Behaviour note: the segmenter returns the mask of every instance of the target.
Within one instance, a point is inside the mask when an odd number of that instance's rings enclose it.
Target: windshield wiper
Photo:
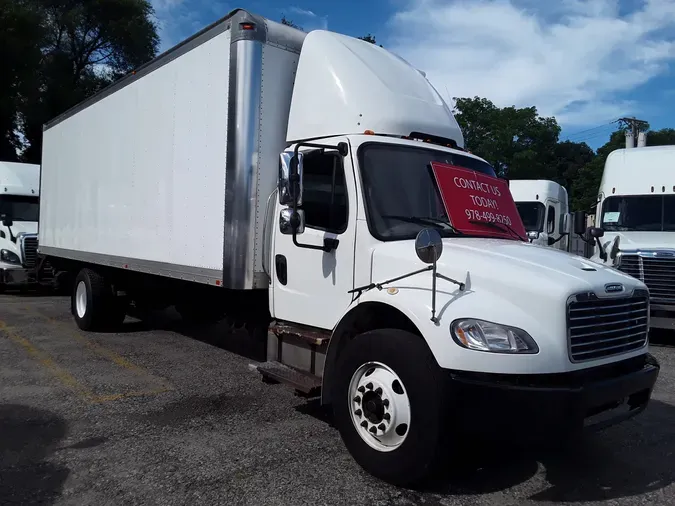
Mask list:
[[[407,216],[389,215],[383,215],[380,217],[387,219],[394,219],[402,221],[416,224],[437,226],[441,226],[445,229],[450,231],[456,235],[466,235],[458,230],[446,220],[440,218],[424,217]]]
[[[511,235],[519,240],[527,241],[522,237],[510,226],[505,223],[501,223],[486,221],[474,220],[470,220],[470,223],[475,224],[485,225],[489,227],[501,231],[507,230]],[[501,228],[500,225],[502,225],[506,228]]]

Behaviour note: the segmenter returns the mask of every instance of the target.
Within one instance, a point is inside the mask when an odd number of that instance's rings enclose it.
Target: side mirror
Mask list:
[[[7,227],[11,227],[13,224],[13,220],[5,215],[5,214],[1,215],[0,214],[0,219],[2,223],[3,226]]]
[[[574,233],[577,235],[584,235],[587,229],[586,225],[587,219],[587,213],[583,211],[576,211],[573,216],[574,224],[573,222],[574,228]]]
[[[417,236],[415,242],[415,248],[418,258],[423,262],[427,264],[435,264],[437,260],[441,257],[443,249],[443,245],[441,237],[438,231],[434,229],[427,228],[420,231]]]
[[[604,230],[602,228],[594,227],[590,227],[589,226],[588,231],[589,236],[595,239],[603,238],[604,234]]]
[[[540,233],[537,231],[529,231],[528,233],[527,231],[527,236],[530,241],[531,242],[539,238]]]
[[[295,153],[290,151],[280,153],[279,172],[278,179],[279,201],[281,205],[290,206],[302,204],[302,200],[303,186],[302,182],[303,178],[303,154],[299,152],[296,159]]]
[[[570,234],[570,215],[569,213],[565,213],[562,218],[561,233],[566,235]]]
[[[295,232],[296,236],[303,233],[305,228],[305,215],[303,210],[294,210],[291,208],[286,208],[281,210],[279,218],[279,222],[280,232],[284,235],[291,235]]]

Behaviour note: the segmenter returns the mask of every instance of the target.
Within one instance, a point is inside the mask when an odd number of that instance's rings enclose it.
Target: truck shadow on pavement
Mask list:
[[[185,337],[205,343],[254,361],[261,362],[266,361],[266,343],[252,339],[244,330],[231,328],[223,321],[212,323],[196,324],[183,321],[173,309],[168,309],[144,315],[142,320],[133,315],[125,321],[121,330],[116,332],[124,333],[145,332],[155,330],[174,332]]]
[[[48,411],[17,404],[0,404],[0,504],[49,504],[54,502],[60,497],[63,485],[69,474],[69,469],[48,460],[66,434],[67,425],[64,420]]]
[[[418,491],[450,496],[463,495],[481,495],[495,493],[515,487],[525,489],[528,501],[545,502],[594,502],[641,496],[656,492],[675,483],[675,466],[672,461],[675,450],[675,427],[671,422],[675,416],[675,407],[653,399],[647,410],[637,419],[595,434],[588,434],[581,440],[563,448],[500,443],[466,443],[466,448],[460,448],[460,466],[447,466]],[[543,483],[538,479],[531,480],[541,472]]]

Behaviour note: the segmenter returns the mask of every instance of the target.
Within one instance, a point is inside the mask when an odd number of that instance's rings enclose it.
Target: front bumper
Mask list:
[[[635,416],[646,408],[661,367],[650,353],[621,362],[576,372],[544,375],[514,375],[480,374],[453,371],[448,374],[455,402],[452,407],[453,412],[461,414],[458,420],[465,430],[476,431],[484,435],[498,434],[519,439],[559,432],[575,432],[581,429],[601,429]]]
[[[15,267],[6,267],[2,266],[0,269],[0,285],[11,286],[19,286],[29,284],[35,281],[36,278],[34,269],[27,269],[19,266]]]

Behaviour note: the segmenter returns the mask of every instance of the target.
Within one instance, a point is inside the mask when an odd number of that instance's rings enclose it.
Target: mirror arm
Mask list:
[[[607,253],[602,246],[601,242],[599,237],[595,237],[595,241],[597,245],[599,250],[599,254],[601,259],[606,262],[607,260]]]
[[[410,273],[386,280],[382,282],[378,283],[373,283],[352,289],[346,293],[357,293],[357,298],[364,292],[368,291],[374,288],[381,290],[385,285],[404,279],[408,278],[413,276],[433,269],[434,268],[433,264],[426,267]]]
[[[307,244],[302,244],[297,241],[297,234],[295,230],[292,235],[294,245],[299,248],[315,250],[320,250],[324,252],[329,253],[338,248],[339,240],[331,238],[324,238],[324,243],[322,246]]]

